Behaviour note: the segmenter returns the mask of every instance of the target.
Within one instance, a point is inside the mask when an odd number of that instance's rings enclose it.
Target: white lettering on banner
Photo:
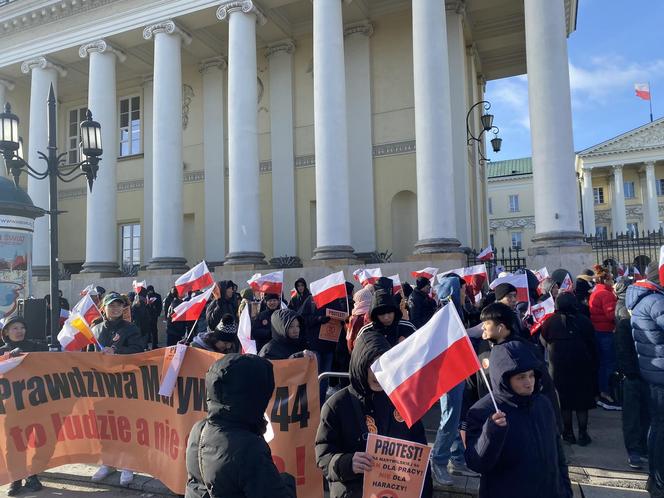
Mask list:
[[[30,218],[8,215],[0,215],[0,229],[18,229],[23,230],[34,231],[34,220]]]

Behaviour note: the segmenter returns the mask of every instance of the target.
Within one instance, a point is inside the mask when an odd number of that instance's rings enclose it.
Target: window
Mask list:
[[[80,123],[85,120],[87,108],[85,107],[75,109],[71,109],[68,113],[67,142],[66,146],[67,150],[67,164],[76,164],[81,160],[80,155],[79,146],[81,141],[80,132]]]
[[[595,187],[594,189],[593,187],[594,203],[595,205],[602,204],[604,204],[604,192],[603,187]]]
[[[141,152],[141,121],[140,100],[139,96],[124,98],[120,100],[120,157],[137,154]]]
[[[140,265],[141,249],[140,245],[141,235],[141,229],[140,224],[136,223],[137,224],[129,224],[121,225],[122,257],[122,262],[123,266],[131,266]]]
[[[638,237],[638,223],[627,223],[627,232],[626,232],[629,236],[633,238]]]
[[[518,212],[519,210],[519,196],[517,195],[510,195],[509,198],[509,204],[510,212]]]
[[[656,186],[657,196],[660,196],[664,195],[664,179],[658,179],[656,182]]]
[[[597,238],[606,239],[608,238],[608,230],[607,226],[596,226],[596,231],[595,235]]]
[[[492,203],[492,199],[490,196],[488,199],[488,212],[491,216],[493,214]]]
[[[522,232],[512,232],[511,235],[511,243],[512,249],[522,249]]]
[[[634,182],[624,182],[624,197],[627,199],[631,199],[635,198],[635,186]]]

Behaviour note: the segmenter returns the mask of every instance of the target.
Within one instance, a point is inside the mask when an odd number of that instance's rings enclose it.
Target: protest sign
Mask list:
[[[222,355],[190,347],[184,356],[171,397],[158,395],[164,362],[164,350],[158,350],[132,355],[106,355],[99,353],[28,353],[20,364],[0,376],[0,485],[58,466],[73,463],[103,463],[114,467],[147,473],[160,480],[175,493],[184,494],[187,475],[185,461],[186,444],[191,427],[206,414],[205,375],[210,365]],[[316,363],[312,358],[274,361],[275,391],[266,411],[275,435],[270,444],[274,461],[280,472],[287,472],[295,476],[299,497],[323,498],[322,476],[315,463],[314,442],[320,414]]]
[[[431,448],[426,445],[370,433],[368,436],[366,452],[373,456],[374,461],[372,470],[364,473],[363,498],[420,498],[427,470]]]

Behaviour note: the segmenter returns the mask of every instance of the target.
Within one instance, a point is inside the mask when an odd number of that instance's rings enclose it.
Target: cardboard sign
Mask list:
[[[420,498],[423,488],[431,450],[429,446],[404,440],[369,433],[366,452],[374,457],[374,465],[372,470],[364,473],[363,498]]]
[[[342,325],[340,321],[335,319],[331,319],[328,323],[321,324],[319,332],[319,339],[332,342],[338,342],[340,336]]]
[[[349,314],[348,313],[344,311],[340,311],[328,308],[326,308],[326,316],[335,319],[335,320],[344,321],[348,318]]]

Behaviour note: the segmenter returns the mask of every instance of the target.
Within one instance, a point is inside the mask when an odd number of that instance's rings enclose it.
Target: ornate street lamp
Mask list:
[[[483,100],[476,103],[469,109],[466,119],[467,135],[467,143],[470,147],[475,142],[477,143],[477,147],[479,159],[479,163],[482,164],[490,160],[484,156],[481,145],[483,137],[485,133],[490,131],[494,134],[494,138],[490,140],[491,145],[494,152],[497,153],[501,150],[502,143],[502,139],[498,136],[499,128],[493,125],[494,115],[487,112],[483,113],[480,118],[482,129],[476,137],[472,131],[470,125],[470,118],[475,108],[483,104],[484,111],[488,111],[491,107],[491,103]]]
[[[57,183],[58,179],[69,183],[85,175],[90,191],[97,176],[99,162],[103,152],[101,138],[101,125],[93,120],[90,110],[87,111],[86,120],[80,124],[82,161],[74,165],[65,165],[66,152],[58,155],[56,133],[56,102],[53,87],[51,84],[47,103],[48,109],[48,153],[38,152],[39,157],[46,162],[46,171],[37,171],[23,159],[22,140],[18,133],[19,118],[11,112],[11,106],[7,102],[4,112],[0,114],[0,152],[4,158],[7,173],[13,177],[15,186],[19,189],[19,176],[24,172],[37,180],[49,179],[49,210],[44,212],[49,213],[50,235],[50,293],[51,297],[50,324],[50,349],[58,349],[56,340],[59,326],[60,312],[58,254]]]

